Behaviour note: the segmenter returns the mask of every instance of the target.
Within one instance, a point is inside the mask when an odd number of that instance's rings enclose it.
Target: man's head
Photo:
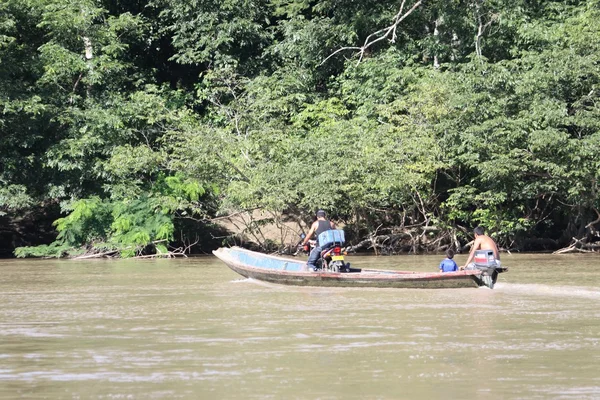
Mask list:
[[[485,231],[483,227],[479,226],[477,226],[474,230],[475,237],[476,236],[480,236],[485,234]]]
[[[326,216],[326,214],[324,210],[318,210],[316,214],[316,217],[319,218],[325,218]]]

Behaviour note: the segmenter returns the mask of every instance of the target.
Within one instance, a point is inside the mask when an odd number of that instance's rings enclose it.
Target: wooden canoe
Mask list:
[[[220,248],[212,252],[231,269],[244,277],[279,284],[302,286],[397,288],[463,288],[484,286],[481,270],[470,270],[441,273],[429,273],[372,269],[353,269],[349,272],[342,273],[305,271],[305,262],[300,260],[277,256],[268,255],[236,247],[231,248]]]

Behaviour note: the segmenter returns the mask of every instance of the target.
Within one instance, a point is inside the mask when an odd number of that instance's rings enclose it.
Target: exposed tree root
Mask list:
[[[171,251],[167,253],[162,253],[146,255],[140,255],[132,258],[140,259],[161,258],[170,258],[183,257],[187,258],[186,254],[182,252],[171,252]]]
[[[167,258],[186,257],[192,247],[197,244],[199,239],[192,243],[190,242],[181,247],[176,248],[172,248],[167,252],[159,252],[152,254],[144,254],[148,248],[158,251],[155,245],[159,243],[166,242],[166,240],[161,240],[153,241],[150,245],[136,248],[136,256],[130,258],[142,259],[151,258]],[[120,252],[133,249],[133,247],[129,247],[118,249],[114,249],[106,251],[97,252],[97,249],[92,246],[90,246],[85,254],[71,258],[74,260],[78,260],[98,258],[118,258],[120,253]]]
[[[580,253],[595,253],[600,252],[600,244],[594,243],[589,243],[587,238],[580,239],[573,237],[570,245],[566,247],[553,252],[552,254],[557,254]]]
[[[71,258],[75,260],[89,259],[96,258],[113,257],[117,252],[118,254],[119,250],[113,250],[109,251],[100,253],[86,253],[86,254],[75,257]]]

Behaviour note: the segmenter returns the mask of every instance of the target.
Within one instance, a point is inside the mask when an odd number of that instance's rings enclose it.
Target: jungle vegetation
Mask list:
[[[600,223],[598,185],[600,174],[600,0],[361,0],[2,0],[0,4],[0,238],[4,249],[16,250],[16,256],[60,256],[82,254],[152,255],[199,246],[207,249],[228,241],[250,240],[265,250],[281,249],[284,244],[258,235],[263,224],[310,220],[319,207],[344,226],[354,247],[384,252],[435,251],[450,247],[460,249],[471,240],[472,228],[481,224],[507,250],[595,249]],[[243,239],[215,233],[219,217],[256,210],[270,217],[247,222]]]

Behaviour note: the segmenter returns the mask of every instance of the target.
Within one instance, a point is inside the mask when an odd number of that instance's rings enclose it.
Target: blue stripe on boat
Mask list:
[[[291,260],[287,260],[269,257],[262,254],[256,256],[246,251],[242,251],[232,248],[227,251],[229,256],[238,260],[239,262],[252,267],[268,269],[274,270],[296,272],[302,271],[305,262],[298,262]]]

